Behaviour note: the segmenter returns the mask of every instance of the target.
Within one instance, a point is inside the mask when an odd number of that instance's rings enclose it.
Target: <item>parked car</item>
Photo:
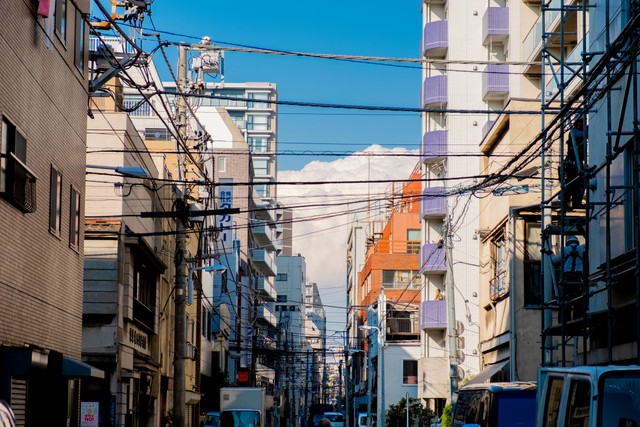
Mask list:
[[[453,410],[453,427],[471,426],[476,427],[535,427],[536,413],[536,382],[512,382],[510,383],[487,383],[466,385],[459,390],[457,401]]]
[[[344,427],[345,423],[345,419],[343,414],[339,412],[325,412],[323,416],[323,418],[325,418],[329,420],[331,424],[332,427]]]
[[[206,413],[204,425],[206,427],[219,427],[220,423],[220,413],[216,411],[210,411]]]

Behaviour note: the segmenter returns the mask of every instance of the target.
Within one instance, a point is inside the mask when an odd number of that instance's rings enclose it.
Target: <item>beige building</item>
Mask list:
[[[171,402],[169,387],[172,378],[173,330],[173,304],[167,304],[171,299],[174,278],[173,257],[175,237],[161,232],[175,230],[175,221],[171,218],[142,217],[141,213],[169,211],[171,207],[171,189],[158,183],[154,178],[166,179],[168,175],[161,155],[150,156],[126,112],[101,111],[93,104],[94,118],[88,120],[85,254],[83,329],[83,358],[104,371],[108,379],[99,398],[101,418],[110,420],[113,425],[149,426],[159,424]],[[147,177],[137,177],[136,168],[142,167]]]
[[[495,381],[535,380],[540,352],[540,314],[538,309],[542,305],[540,204],[542,191],[540,177],[541,162],[539,156],[526,170],[495,187],[484,197],[480,199],[480,228],[477,233],[480,246],[479,339],[479,350],[483,372],[473,382],[491,379]],[[540,115],[501,114],[481,144],[481,174],[501,173],[505,160],[518,154],[524,145],[535,139],[540,131]],[[511,99],[505,107],[510,111],[534,111],[540,101]]]
[[[86,388],[92,376],[102,377],[102,372],[80,363],[82,330],[83,221],[84,213],[86,116],[87,108],[87,30],[80,16],[89,11],[89,0],[46,2],[0,2],[0,170],[0,233],[3,237],[4,249],[0,262],[0,360],[0,398],[9,402],[16,413],[19,426],[50,425],[78,426],[82,402],[87,401]]]

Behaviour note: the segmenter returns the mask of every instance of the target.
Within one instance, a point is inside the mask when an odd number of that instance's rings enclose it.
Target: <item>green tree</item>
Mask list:
[[[413,398],[409,398],[409,427],[429,427],[434,413],[429,409],[422,406],[419,399]],[[387,427],[406,427],[406,414],[407,402],[406,398],[402,398],[397,404],[392,404],[386,412],[385,417]]]
[[[442,419],[441,423],[442,427],[452,427],[452,410],[451,403],[448,403],[444,408],[443,410]]]

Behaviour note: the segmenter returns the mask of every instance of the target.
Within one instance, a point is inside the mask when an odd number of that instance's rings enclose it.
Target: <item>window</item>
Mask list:
[[[570,389],[568,402],[570,402],[570,407],[566,414],[568,418],[567,426],[589,426],[589,416],[591,400],[590,384],[589,381],[581,380],[573,380],[570,384]]]
[[[79,250],[80,240],[80,225],[81,203],[81,199],[80,194],[72,185],[70,193],[70,209],[69,242],[70,247],[76,250]]]
[[[165,128],[146,128],[144,132],[144,139],[148,141],[167,141],[171,140],[171,133]]]
[[[422,276],[418,271],[412,270],[383,270],[382,275],[383,286],[386,288],[417,289],[421,288]]]
[[[524,270],[524,306],[532,306],[541,305],[543,301],[541,277],[541,229],[539,223],[527,223],[525,226],[526,234],[525,239],[525,248],[523,264]]]
[[[58,37],[63,44],[66,44],[66,24],[67,4],[67,0],[56,0],[55,19],[55,32]]]
[[[221,173],[226,172],[226,157],[218,157],[217,162],[218,172]]]
[[[248,94],[248,98],[252,100],[269,100],[269,93],[265,92],[252,92]],[[246,104],[248,108],[265,109],[269,108],[269,103],[261,102],[250,101]]]
[[[157,269],[153,268],[148,259],[140,250],[134,250],[132,257],[133,270],[132,275],[133,316],[135,320],[153,331],[155,323],[156,288],[158,277]]]
[[[255,175],[259,175],[263,176],[269,174],[269,164],[268,159],[257,159],[253,158],[254,173]]]
[[[55,235],[59,236],[61,232],[62,188],[62,173],[51,164],[50,173],[50,203],[49,226],[49,230]]]
[[[277,301],[278,303],[282,303],[287,302],[287,295],[282,295],[278,294],[277,297]]]
[[[276,277],[276,281],[287,281],[288,279],[288,275],[285,273],[278,273]]]
[[[418,362],[414,360],[403,360],[403,384],[417,384],[418,368]]]
[[[251,152],[263,153],[268,151],[268,137],[248,137],[247,139],[249,146]]]
[[[74,61],[76,66],[81,73],[84,74],[85,64],[85,50],[86,28],[84,20],[82,15],[80,11],[76,9],[76,15],[75,42]]]
[[[419,229],[407,229],[407,253],[412,254],[418,254],[420,250],[420,246],[421,230]]]
[[[143,96],[137,95],[126,95],[123,104],[123,108],[127,111],[130,116],[152,116],[151,106],[147,100]],[[156,138],[156,132],[158,137],[167,135],[162,129],[157,129],[149,128],[149,135]],[[145,138],[148,139],[147,137],[146,129],[145,132]]]
[[[25,213],[31,213],[36,211],[36,177],[29,170],[26,166],[26,139],[6,117],[3,117],[0,132],[0,196],[4,197],[7,201]]]
[[[246,130],[269,130],[269,115],[248,115],[246,123]]]
[[[493,276],[490,282],[490,299],[495,300],[505,295],[508,289],[508,286],[506,274],[506,261],[505,257],[506,253],[504,235],[502,234],[491,242],[491,256],[492,274]]]
[[[546,407],[543,413],[544,415],[543,425],[549,427],[554,427],[558,426],[558,418],[562,393],[563,383],[563,378],[551,378],[549,384],[547,391]]]

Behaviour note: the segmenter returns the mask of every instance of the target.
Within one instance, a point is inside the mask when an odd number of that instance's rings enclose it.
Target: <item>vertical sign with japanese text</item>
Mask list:
[[[219,242],[221,247],[218,249],[222,250],[226,253],[231,253],[233,246],[233,231],[232,227],[233,223],[232,215],[228,214],[224,215],[218,215],[217,218],[218,228],[220,232]],[[233,206],[233,187],[230,185],[225,185],[233,182],[233,180],[229,178],[220,178],[220,185],[218,188],[218,209],[231,209]]]

